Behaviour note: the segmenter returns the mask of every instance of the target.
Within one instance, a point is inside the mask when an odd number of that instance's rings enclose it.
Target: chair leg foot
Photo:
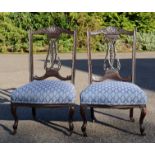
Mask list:
[[[72,135],[74,129],[73,118],[73,117],[75,110],[74,106],[70,106],[69,109],[69,127],[70,135]]]
[[[144,119],[146,115],[146,107],[145,107],[141,109],[140,120],[139,118],[140,131],[141,135],[144,136],[146,135],[145,130],[145,128],[143,124]]]
[[[36,110],[33,106],[32,111],[32,116],[35,121],[36,119]]]
[[[85,111],[86,107],[81,105],[80,108],[80,112],[83,122],[83,126],[82,124],[81,130],[83,134],[84,137],[87,137],[86,129],[87,123],[86,115]]]
[[[14,118],[13,131],[12,135],[13,134],[14,136],[17,132],[18,122],[18,118],[16,112],[17,107],[15,105],[11,104],[11,112]]]
[[[129,114],[130,120],[131,122],[135,122],[135,120],[133,116],[134,109],[132,108],[131,107]]]

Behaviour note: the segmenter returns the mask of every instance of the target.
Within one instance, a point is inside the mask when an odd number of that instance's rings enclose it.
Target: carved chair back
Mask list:
[[[135,60],[136,54],[136,29],[135,27],[134,31],[129,31],[122,29],[116,28],[118,27],[113,27],[109,26],[109,27],[99,30],[95,31],[87,31],[87,42],[88,60],[89,79],[89,84],[90,84],[95,81],[96,82],[102,81],[108,78],[117,80],[128,81],[132,81],[134,84],[135,80],[135,72],[136,58]],[[122,35],[127,35],[133,37],[132,52],[132,70],[131,77],[129,78],[121,78],[121,75],[120,77],[119,72],[121,68],[120,60],[117,58],[117,54],[116,47],[117,42],[121,36]],[[92,62],[91,45],[90,47],[91,41],[91,36],[95,36],[100,34],[104,36],[104,39],[107,46],[107,49],[104,61],[103,62],[103,69],[105,73],[102,78],[97,79],[92,73]]]
[[[72,31],[64,29],[54,26],[52,26],[52,27],[40,29],[35,31],[30,30],[29,33],[29,71],[30,73],[29,77],[29,81],[36,80],[43,80],[49,77],[55,77],[61,80],[71,80],[71,81],[74,85],[75,79],[75,68],[76,50],[76,37],[77,33],[75,29],[75,31]],[[48,39],[48,49],[45,62],[44,63],[45,74],[44,75],[40,77],[36,76],[34,76],[34,72],[33,57],[33,36],[35,35],[46,35]],[[73,46],[72,57],[72,61],[71,74],[65,77],[61,76],[59,72],[61,68],[61,61],[58,55],[58,50],[59,52],[58,45],[58,41],[62,34],[66,34],[70,36],[73,36]]]

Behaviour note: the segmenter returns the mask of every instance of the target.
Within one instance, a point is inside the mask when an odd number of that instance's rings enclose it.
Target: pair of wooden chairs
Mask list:
[[[133,108],[141,108],[141,113],[139,122],[141,135],[144,135],[144,130],[143,121],[146,114],[146,102],[147,98],[144,92],[138,86],[134,84],[135,80],[135,68],[136,60],[135,62],[136,40],[136,29],[133,31],[128,31],[114,27],[108,27],[97,31],[92,32],[88,31],[87,34],[88,62],[89,82],[89,86],[83,90],[80,95],[80,112],[83,120],[83,124],[81,128],[83,136],[87,136],[86,130],[87,120],[85,111],[88,106],[90,109],[92,121],[95,119],[94,114],[94,108],[107,108],[130,109],[130,120],[134,122],[133,113]],[[52,27],[29,32],[29,58],[30,82],[22,87],[18,88],[12,93],[11,98],[11,110],[15,121],[13,126],[14,134],[16,133],[18,124],[18,119],[16,111],[17,107],[23,106],[32,108],[32,112],[34,119],[36,116],[36,108],[56,108],[69,107],[69,129],[71,134],[74,128],[73,123],[74,108],[75,104],[76,93],[74,85],[75,83],[75,72],[76,50],[76,44],[77,32],[63,29],[58,27]],[[115,44],[121,35],[126,35],[133,36],[132,61],[132,73],[131,77],[126,78],[122,78],[119,73],[120,69],[120,62],[116,54]],[[103,62],[103,67],[104,73],[101,78],[97,78],[93,76],[92,71],[92,62],[90,44],[90,40],[91,36],[97,35],[103,33],[105,41],[107,45],[107,50],[105,59]],[[48,39],[49,46],[46,59],[44,63],[45,74],[42,77],[34,76],[33,53],[33,36],[38,34],[47,35]],[[57,41],[60,37],[62,33],[66,33],[70,36],[73,36],[73,44],[72,61],[71,74],[65,77],[60,74],[61,62],[58,53]],[[49,77],[55,77],[60,80],[44,80]],[[66,80],[71,80],[71,82],[66,82]]]

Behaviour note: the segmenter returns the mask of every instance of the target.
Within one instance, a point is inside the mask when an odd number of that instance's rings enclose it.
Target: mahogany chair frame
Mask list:
[[[75,84],[75,70],[76,52],[77,32],[76,30],[72,31],[64,29],[58,27],[52,26],[52,27],[40,29],[35,31],[30,30],[29,33],[29,80],[30,82],[34,80],[43,80],[49,77],[55,77],[58,79],[66,81],[66,80],[70,80],[72,82],[71,83]],[[36,35],[47,35],[49,40],[49,45],[50,47],[50,42],[53,38],[54,40],[54,45],[56,45],[57,40],[58,40],[62,33],[64,33],[68,35],[73,36],[73,43],[72,60],[71,75],[64,77],[59,73],[61,66],[62,65],[58,64],[57,68],[51,67],[47,67],[47,65],[44,66],[44,67],[46,71],[44,75],[40,77],[36,76],[34,76],[33,54],[33,36]],[[27,107],[32,108],[32,114],[34,121],[36,118],[36,109],[39,108],[62,108],[67,107],[69,108],[69,112],[68,117],[69,126],[70,136],[72,133],[74,128],[73,121],[73,117],[74,113],[75,103],[55,104],[35,104],[33,103],[21,104],[14,102],[11,101],[11,111],[14,118],[13,133],[14,134],[16,134],[18,125],[17,107]],[[56,61],[60,61],[56,54],[55,56],[56,56],[54,60],[52,60],[54,64]],[[46,64],[49,62],[48,59],[48,54],[45,63]],[[57,50],[56,47],[55,50]],[[49,48],[49,50],[48,53],[50,50]]]
[[[128,31],[114,27],[109,27],[96,31],[87,31],[87,43],[88,63],[88,71],[89,85],[93,83],[91,82],[99,82],[103,81],[107,79],[111,79],[119,81],[123,81],[135,83],[136,55],[136,33],[137,29],[135,27],[134,31]],[[125,78],[120,76],[119,71],[120,67],[119,64],[116,66],[109,66],[111,67],[107,69],[109,70],[105,70],[105,74],[100,78],[97,79],[92,73],[92,62],[91,53],[90,40],[91,36],[94,36],[99,34],[103,34],[107,42],[107,46],[109,42],[112,44],[113,44],[114,50],[113,52],[107,50],[106,59],[109,53],[109,62],[115,61],[116,57],[115,45],[116,41],[120,36],[120,35],[124,35],[133,36],[132,55],[132,71],[131,76]],[[129,109],[129,115],[130,121],[134,122],[134,116],[133,118],[134,108],[139,108],[141,109],[140,120],[139,118],[140,131],[141,135],[145,135],[144,131],[145,129],[143,125],[143,122],[146,115],[146,105],[133,105],[129,106],[125,105],[120,105],[110,106],[106,105],[86,104],[82,104],[84,103],[80,104],[80,111],[83,122],[81,129],[83,133],[83,136],[87,136],[86,130],[87,122],[86,114],[85,112],[88,107],[90,108],[91,117],[92,121],[95,121],[94,108],[104,108],[123,109]]]

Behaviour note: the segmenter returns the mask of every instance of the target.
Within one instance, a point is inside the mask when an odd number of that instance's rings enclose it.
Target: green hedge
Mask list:
[[[137,37],[137,46],[138,50],[143,51],[155,51],[155,13],[142,13],[144,12],[139,13],[129,12],[125,13],[117,12],[119,13],[112,12],[114,13],[75,13],[77,12],[71,13],[43,13],[0,13],[0,53],[9,52],[28,52],[28,36],[27,31],[31,28],[35,30],[40,28],[47,27],[54,25],[73,30],[74,29],[78,29],[78,51],[86,51],[86,33],[87,29],[92,30],[96,30],[108,26],[115,26],[127,29],[128,30],[132,30],[136,26],[138,30]],[[59,40],[60,44],[59,48],[61,52],[66,52],[71,50],[71,46],[73,41],[72,39],[67,40],[65,34],[60,41]],[[44,51],[46,47],[46,38],[38,35],[35,39],[36,41],[34,47],[35,51]],[[102,44],[102,38],[103,37],[99,36],[92,39],[92,44],[94,51],[101,51],[105,50],[106,46]],[[130,50],[131,46],[131,38],[127,37],[125,39],[127,44],[126,46],[122,40],[119,41],[119,45],[123,45],[123,47],[119,46],[117,47],[119,51]],[[96,45],[96,41],[100,41],[97,43]]]

